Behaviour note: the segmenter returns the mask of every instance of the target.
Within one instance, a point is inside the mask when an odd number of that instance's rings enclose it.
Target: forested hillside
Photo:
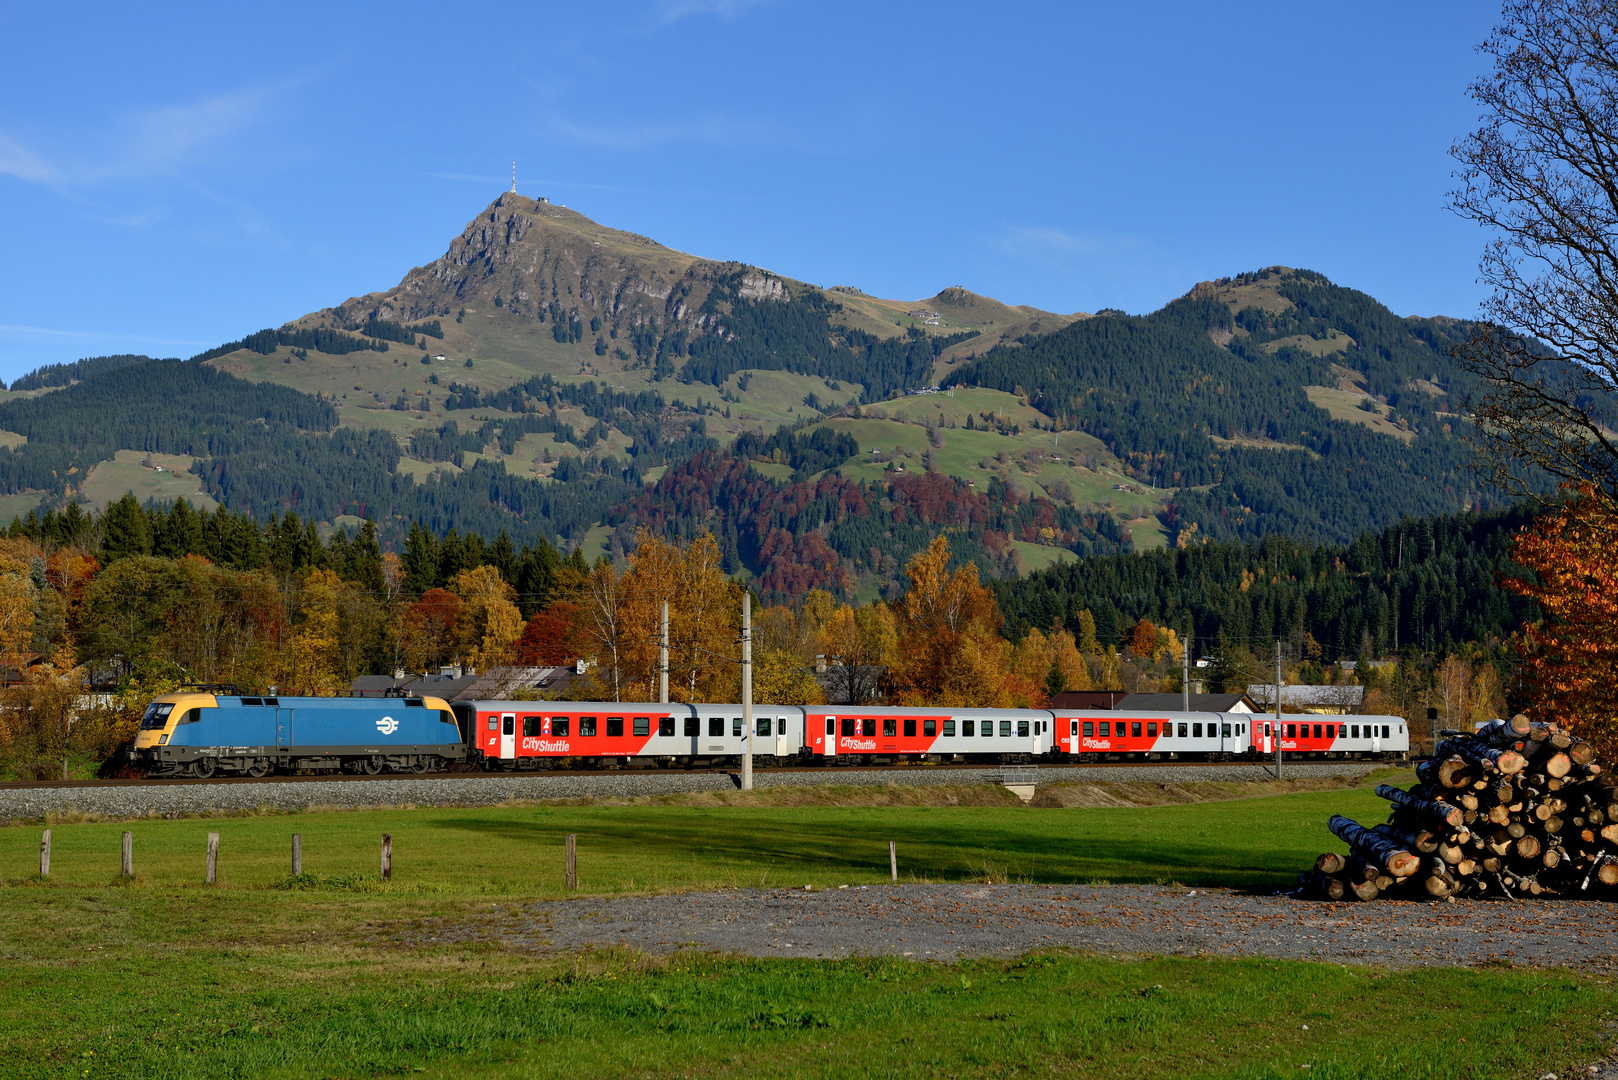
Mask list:
[[[1365,294],[1335,285],[1314,272],[1277,268],[1205,284],[1143,318],[1108,311],[1017,347],[997,347],[950,376],[949,383],[1016,391],[1063,426],[1095,434],[1143,481],[1178,490],[1166,520],[1176,537],[1253,538],[1275,533],[1343,544],[1365,529],[1382,528],[1405,517],[1448,512],[1487,501],[1489,494],[1469,468],[1461,407],[1473,382],[1451,362],[1446,348],[1465,337],[1467,325],[1444,319],[1400,319]]]
[[[1323,545],[1275,535],[1253,543],[1220,542],[1113,557],[1097,557],[993,585],[1010,631],[1059,623],[1077,630],[1080,611],[1090,611],[1100,643],[1111,644],[1140,619],[1183,632],[1188,624],[1207,652],[1223,641],[1238,648],[1260,648],[1276,638],[1300,644],[1307,634],[1323,659],[1387,656],[1408,647],[1442,654],[1469,642],[1486,643],[1506,638],[1536,613],[1531,604],[1497,586],[1500,577],[1526,574],[1508,558],[1510,536],[1530,519],[1528,509],[1521,507],[1485,514],[1469,513],[1411,520],[1345,545]]]

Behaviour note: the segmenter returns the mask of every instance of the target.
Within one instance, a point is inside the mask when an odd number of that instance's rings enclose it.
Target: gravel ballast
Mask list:
[[[398,805],[441,806],[486,806],[517,800],[638,797],[736,789],[738,781],[733,773],[668,771],[524,774],[466,774],[450,776],[330,780],[304,779],[202,783],[172,782],[0,789],[0,821],[37,821],[49,814],[74,813],[116,818],[172,817],[269,809],[292,812],[318,807],[343,808]],[[915,767],[883,770],[842,768],[755,772],[756,788],[807,785],[921,785],[989,783],[998,776],[998,770]],[[1041,767],[1037,774],[1039,784],[1130,781],[1164,783],[1259,781],[1268,778],[1264,766],[1249,764],[1124,767]],[[1288,763],[1284,770],[1288,778],[1358,776],[1382,766],[1364,762]]]
[[[1037,948],[1064,947],[1109,954],[1258,956],[1399,967],[1493,963],[1528,964],[1610,972],[1618,965],[1618,906],[1594,901],[1480,901],[1441,903],[1334,904],[1263,895],[1162,886],[907,884],[817,890],[744,890],[644,897],[606,897],[526,904],[475,922],[427,922],[417,932],[421,942],[491,941],[524,951],[548,952],[617,945],[663,955],[684,948],[773,957],[843,957],[855,955],[896,955],[945,961],[982,956],[1014,956]]]

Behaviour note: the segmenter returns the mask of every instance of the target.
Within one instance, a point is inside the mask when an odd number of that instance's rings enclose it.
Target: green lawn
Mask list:
[[[1014,1073],[1179,1078],[1323,1077],[1504,1078],[1565,1071],[1598,1058],[1613,996],[1605,979],[1520,969],[1387,971],[1269,960],[1081,956],[1056,953],[949,965],[901,960],[753,960],[680,953],[666,959],[608,950],[540,957],[492,944],[439,944],[420,929],[499,917],[518,903],[562,895],[562,837],[578,833],[581,886],[589,893],[668,891],[724,886],[880,883],[886,879],[886,841],[898,841],[902,877],[927,880],[1152,881],[1237,885],[1284,883],[1332,842],[1322,823],[1332,810],[1373,819],[1384,804],[1364,788],[1140,809],[1057,809],[1004,805],[942,807],[785,805],[806,792],[723,797],[741,805],[568,804],[452,809],[396,809],[123,823],[53,823],[53,877],[37,879],[39,826],[0,827],[0,1076],[218,1077],[828,1075],[1006,1076]],[[290,834],[302,834],[307,889],[285,889]],[[220,885],[201,884],[206,832],[221,833]],[[136,881],[117,882],[119,833],[134,832]],[[384,887],[376,877],[381,832],[393,834],[395,881]]]

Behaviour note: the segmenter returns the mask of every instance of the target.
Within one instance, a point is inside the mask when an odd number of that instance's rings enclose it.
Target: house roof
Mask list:
[[[1045,707],[1051,709],[1111,709],[1117,707],[1119,702],[1129,695],[1121,690],[1091,691],[1064,691],[1054,695],[1048,700]]]
[[[1190,710],[1204,712],[1258,712],[1255,702],[1247,695],[1236,693],[1218,694],[1191,694],[1189,698]],[[1180,711],[1184,706],[1185,698],[1179,693],[1128,694],[1114,707],[1118,709],[1149,711]]]
[[[1281,692],[1282,705],[1342,707],[1353,707],[1362,704],[1366,688],[1356,684],[1336,685],[1332,686],[1282,685]],[[1248,695],[1261,704],[1271,704],[1275,701],[1274,684],[1253,684],[1248,687]]]
[[[454,700],[496,700],[506,698],[518,690],[532,689],[550,692],[562,692],[578,677],[574,666],[506,666],[491,669],[458,691]]]

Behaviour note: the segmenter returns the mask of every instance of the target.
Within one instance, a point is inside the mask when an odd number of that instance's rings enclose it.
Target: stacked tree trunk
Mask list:
[[[1418,784],[1408,790],[1381,785],[1376,794],[1392,803],[1389,821],[1368,828],[1343,816],[1332,816],[1328,827],[1350,848],[1347,854],[1325,853],[1299,881],[1304,895],[1334,900],[1357,898],[1447,899],[1453,897],[1598,896],[1618,885],[1618,781],[1602,772],[1592,745],[1551,724],[1534,724],[1521,714],[1508,721],[1496,721],[1473,733],[1446,731],[1433,756],[1417,765]]]

